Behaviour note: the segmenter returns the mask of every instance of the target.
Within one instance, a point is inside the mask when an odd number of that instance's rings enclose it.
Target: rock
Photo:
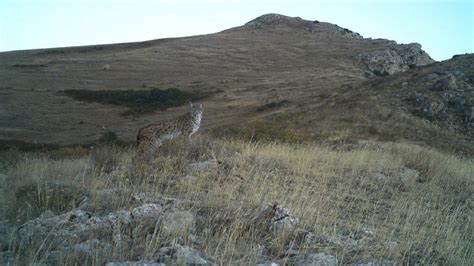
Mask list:
[[[265,262],[256,264],[258,266],[279,266],[279,264],[274,262]]]
[[[8,176],[4,175],[5,174],[0,174],[0,187],[6,186],[5,185],[8,179]]]
[[[203,256],[199,251],[187,246],[183,246],[179,244],[175,244],[174,246],[164,247],[159,250],[158,257],[158,261],[168,264],[177,265],[175,264],[209,265],[217,265],[209,260],[209,259]]]
[[[212,160],[209,160],[207,161],[195,163],[192,163],[188,165],[187,170],[190,172],[194,172],[208,170],[212,169],[217,167],[218,163],[216,161]]]
[[[386,174],[382,171],[379,171],[373,174],[373,176],[374,178],[382,180],[387,178]]]
[[[95,256],[100,253],[106,254],[111,252],[112,250],[112,246],[110,243],[96,239],[91,239],[93,240],[88,240],[84,242],[74,245],[73,249],[76,254],[86,256]]]
[[[391,43],[386,49],[363,53],[356,56],[356,59],[363,63],[371,72],[377,76],[391,75],[396,73],[405,71],[413,67],[426,65],[434,62],[426,52],[421,49],[421,45],[417,43],[401,44]]]
[[[269,212],[269,210],[272,214],[270,221],[270,222],[278,228],[280,228],[293,229],[296,225],[298,222],[298,218],[291,214],[289,209],[285,207],[277,204],[268,204],[263,207],[263,212]]]
[[[194,215],[188,211],[177,211],[173,212],[165,212],[162,217],[160,229],[162,234],[169,236],[184,236],[186,237],[191,234],[194,234],[196,230],[196,223]]]
[[[60,247],[73,245],[79,242],[84,242],[89,240],[90,236],[108,236],[117,241],[122,241],[128,238],[133,238],[153,230],[161,215],[162,209],[159,204],[145,204],[128,211],[123,210],[110,213],[106,215],[98,215],[76,209],[61,215],[50,217],[39,217],[33,220],[27,222],[18,228],[17,232],[17,236],[21,243],[25,244],[36,241],[46,241],[52,251]],[[126,237],[121,233],[125,231],[129,235]],[[134,230],[124,230],[130,228]]]
[[[398,242],[396,241],[389,241],[385,244],[387,244],[387,247],[390,252],[394,252],[398,246]]]
[[[55,216],[54,212],[48,209],[49,210],[44,211],[39,217],[39,218],[44,219],[46,219],[51,218]]]
[[[432,102],[430,106],[430,115],[433,116],[437,115],[437,114],[443,110],[444,106],[444,104],[442,103]]]
[[[334,24],[316,21],[305,20],[299,17],[292,17],[271,13],[269,14],[265,14],[246,23],[244,27],[248,29],[270,31],[276,30],[277,31],[283,28],[290,28],[294,30],[303,30],[311,33],[321,38],[349,38],[362,39],[363,37],[359,34],[348,29],[340,27]]]
[[[197,177],[193,175],[187,175],[183,177],[182,180],[187,181],[185,182],[191,183],[195,182],[197,179]]]
[[[108,70],[112,67],[108,64],[105,64],[102,68],[104,70]]]
[[[401,265],[401,264],[397,262],[392,260],[383,259],[381,260],[375,260],[363,262],[359,262],[352,265],[357,266],[379,266],[377,265],[386,266],[394,266]]]
[[[0,252],[0,265],[13,265],[14,258],[12,258],[12,255],[10,251],[2,251],[4,252]]]
[[[104,265],[108,266],[166,266],[166,264],[152,261],[127,261],[125,262],[109,262]]]
[[[157,220],[158,219],[162,212],[162,208],[160,204],[152,203],[147,203],[143,205],[135,208],[130,212],[134,220],[135,219],[153,219]]]
[[[252,226],[264,226],[275,229],[280,230],[291,230],[295,229],[296,225],[298,222],[298,218],[291,214],[288,208],[282,206],[276,203],[272,204],[273,203],[268,203],[264,205],[263,204],[262,209],[252,221]]]
[[[367,226],[363,225],[360,229],[355,232],[354,233],[353,237],[354,239],[359,241],[362,240],[367,242],[371,242],[374,241],[375,237],[375,233],[373,231],[369,230]]]
[[[474,84],[471,77],[474,70],[474,65],[468,62],[455,68],[453,66],[447,65],[441,70],[414,77],[404,89],[400,96],[407,106],[409,111],[416,116],[429,120],[450,131],[464,134],[470,137],[474,137]]]
[[[84,198],[78,205],[77,209],[80,210],[86,211],[86,210],[90,208],[90,202],[88,197],[84,197]]]
[[[308,254],[306,255],[302,258],[297,259],[294,264],[295,265],[305,265],[324,266],[336,266],[337,264],[337,258],[331,255],[327,255],[322,253],[311,253],[313,254]]]
[[[402,181],[403,182],[409,182],[418,180],[420,173],[418,170],[403,166],[403,167],[400,168],[400,178]]]

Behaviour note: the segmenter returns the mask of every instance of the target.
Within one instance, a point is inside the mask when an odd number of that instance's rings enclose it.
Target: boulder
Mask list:
[[[365,52],[357,55],[356,59],[366,65],[370,72],[377,76],[391,75],[396,73],[405,71],[416,66],[423,66],[434,62],[426,52],[421,49],[421,45],[417,43],[401,44],[391,43],[386,49],[369,52]]]
[[[162,215],[160,227],[161,233],[166,236],[182,236],[186,237],[187,236],[195,233],[196,229],[196,221],[194,216],[191,212],[187,211],[175,211],[173,212],[166,212]]]
[[[166,266],[166,264],[158,262],[151,261],[147,261],[143,260],[145,261],[134,261],[116,262],[109,262],[104,265],[108,266]]]
[[[400,178],[402,181],[403,182],[412,182],[418,180],[420,173],[418,170],[404,166],[400,168]]]
[[[268,203],[262,206],[261,211],[257,217],[255,223],[267,223],[272,226],[278,229],[294,229],[298,222],[298,218],[291,214],[288,208],[285,207],[276,203],[272,204],[273,203]]]
[[[142,260],[138,261],[133,261],[115,262],[108,262],[104,265],[107,266],[166,266],[166,264],[159,262],[145,260]]]
[[[160,249],[157,255],[159,261],[168,264],[174,265],[179,264],[179,265],[183,264],[190,265],[188,264],[195,265],[217,265],[209,259],[202,255],[202,253],[196,249],[178,244],[168,247],[164,247]]]
[[[6,186],[5,185],[8,179],[8,176],[0,173],[0,187]]]
[[[57,247],[67,246],[80,242],[84,242],[89,240],[90,236],[112,236],[119,233],[125,228],[133,228],[132,236],[146,232],[154,228],[162,212],[162,207],[158,204],[145,204],[128,211],[122,210],[103,215],[93,214],[82,210],[76,209],[61,215],[53,216],[49,215],[36,218],[27,222],[19,227],[17,231],[18,238],[22,244],[27,244],[34,241],[43,240],[50,240],[49,245],[53,250]]]
[[[310,254],[305,255],[301,258],[298,258],[294,263],[294,265],[299,265],[303,266],[303,265],[324,266],[336,266],[338,261],[337,261],[336,257],[331,255],[327,255],[323,253],[312,253]]]
[[[200,171],[209,170],[217,167],[218,165],[218,163],[216,161],[212,160],[208,160],[208,161],[193,163],[189,164],[187,168],[188,172],[196,172]]]

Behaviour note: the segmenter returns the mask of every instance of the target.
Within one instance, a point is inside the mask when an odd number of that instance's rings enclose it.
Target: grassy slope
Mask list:
[[[308,230],[325,241],[300,245],[299,250],[337,255],[339,261],[349,263],[371,258],[376,259],[388,258],[400,261],[457,265],[469,265],[473,263],[472,244],[473,227],[470,219],[473,209],[472,192],[474,188],[474,164],[472,160],[407,143],[361,142],[349,149],[336,150],[312,144],[281,144],[269,142],[256,143],[211,139],[202,136],[189,145],[181,141],[165,145],[160,154],[151,164],[136,168],[131,163],[132,150],[119,148],[101,147],[92,152],[81,148],[65,148],[44,154],[3,153],[4,158],[10,158],[6,172],[11,178],[0,196],[9,219],[18,223],[37,216],[44,210],[52,209],[57,213],[71,208],[85,195],[92,197],[98,189],[117,189],[117,195],[109,205],[110,209],[127,208],[130,193],[145,192],[151,195],[163,195],[188,202],[187,208],[198,215],[198,235],[206,241],[196,247],[215,260],[224,263],[243,259],[247,262],[277,259],[285,253],[292,236],[273,232],[262,235],[256,233],[264,229],[252,222],[262,204],[268,202],[277,202],[289,208],[299,219],[298,228]],[[375,233],[375,240],[354,246],[337,245],[342,234],[352,234],[365,227]],[[151,253],[168,239],[148,241],[144,239],[130,254],[111,254],[105,258],[96,258],[96,264],[116,258],[134,259],[132,252],[144,249]],[[196,180],[185,176],[187,162],[216,159],[222,162],[217,168],[193,174]],[[406,176],[404,181],[400,171],[400,167],[409,167],[420,171],[420,177]],[[24,247],[22,253],[16,255],[30,261],[38,246]],[[269,253],[262,258],[252,253],[260,244],[269,247]],[[59,182],[71,188],[68,193],[48,186],[52,181]],[[386,178],[376,178],[377,172],[383,172]]]

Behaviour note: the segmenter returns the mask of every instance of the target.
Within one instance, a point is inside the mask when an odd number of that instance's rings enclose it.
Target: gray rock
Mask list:
[[[110,262],[106,263],[106,266],[164,266],[167,264],[151,261],[127,261],[125,262]]]
[[[311,253],[313,254],[308,254],[303,257],[296,260],[294,264],[297,265],[305,265],[324,266],[336,266],[337,264],[337,258],[331,255],[327,255],[322,253]]]
[[[400,179],[404,182],[409,182],[416,181],[419,177],[420,176],[420,172],[418,170],[404,166],[400,168]]]
[[[166,264],[181,264],[204,265],[217,265],[211,261],[207,258],[202,255],[201,252],[192,248],[187,246],[183,246],[179,244],[175,244],[174,246],[164,247],[159,250],[158,257],[158,261],[162,262]]]
[[[194,172],[208,170],[212,169],[217,167],[217,162],[213,160],[209,160],[207,161],[195,163],[192,163],[188,165],[187,170],[190,172]]]
[[[147,203],[143,205],[135,208],[131,211],[132,217],[135,219],[158,219],[162,212],[162,208],[160,204],[152,203]]]
[[[288,208],[278,204],[267,203],[263,206],[258,219],[265,219],[274,226],[279,229],[294,229],[298,222],[298,218],[291,214]]]
[[[8,176],[0,173],[0,187],[6,186],[5,185],[8,179]]]
[[[405,71],[413,67],[426,65],[434,62],[426,52],[421,49],[421,45],[417,43],[401,44],[392,43],[385,50],[377,50],[372,52],[364,53],[357,55],[356,59],[365,64],[372,73],[378,76],[391,75],[396,73]]]
[[[396,261],[384,259],[383,259],[379,261],[378,260],[374,260],[363,262],[359,262],[352,265],[356,266],[393,266],[402,265]]]
[[[396,241],[395,241],[391,240],[393,241],[388,241],[386,244],[388,249],[390,252],[394,252],[398,246],[398,242]]]
[[[257,266],[279,266],[280,264],[273,262],[265,262],[261,263],[258,263]]]
[[[128,211],[122,210],[103,215],[97,215],[81,210],[76,209],[61,215],[50,217],[41,217],[31,220],[20,226],[16,233],[20,241],[25,244],[35,241],[43,240],[47,241],[52,250],[64,246],[73,245],[79,241],[82,242],[89,240],[90,236],[100,235],[101,236],[110,236],[114,239],[124,239],[123,236],[115,237],[115,234],[119,234],[125,228],[132,228],[132,237],[145,233],[154,228],[162,212],[162,207],[158,204],[145,204]]]
[[[194,215],[188,211],[176,211],[174,212],[165,212],[162,216],[161,225],[160,227],[161,233],[167,236],[187,236],[195,233],[196,227],[196,223]]]
[[[467,64],[454,68],[447,66],[444,70],[426,74],[412,79],[400,96],[403,102],[407,105],[410,112],[415,115],[426,119],[437,124],[442,127],[454,132],[465,134],[474,138],[474,89],[471,74],[474,70],[474,64]]]
[[[374,178],[382,180],[387,178],[386,174],[382,171],[379,171],[373,174],[373,176]]]
[[[88,240],[84,242],[74,245],[73,249],[76,254],[88,256],[93,256],[99,253],[104,253],[106,254],[112,251],[112,246],[110,243],[96,239],[91,239],[93,240]]]
[[[14,265],[12,255],[10,251],[2,251],[4,252],[0,252],[0,264],[3,265]]]

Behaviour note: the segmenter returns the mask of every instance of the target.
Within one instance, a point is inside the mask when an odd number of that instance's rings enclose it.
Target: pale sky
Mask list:
[[[263,14],[270,13],[278,13],[290,16],[298,16],[308,20],[316,20],[333,23],[359,33],[365,37],[390,39],[402,43],[418,42],[436,60],[446,60],[457,54],[474,52],[474,1],[464,0],[386,0],[362,0],[358,1],[340,0],[331,1],[327,0],[318,1],[290,0],[286,1],[274,0],[251,1],[247,0],[206,0],[202,1],[180,0],[52,0],[0,0],[0,51],[87,45],[141,41],[170,37],[177,37],[213,33],[243,24]]]

